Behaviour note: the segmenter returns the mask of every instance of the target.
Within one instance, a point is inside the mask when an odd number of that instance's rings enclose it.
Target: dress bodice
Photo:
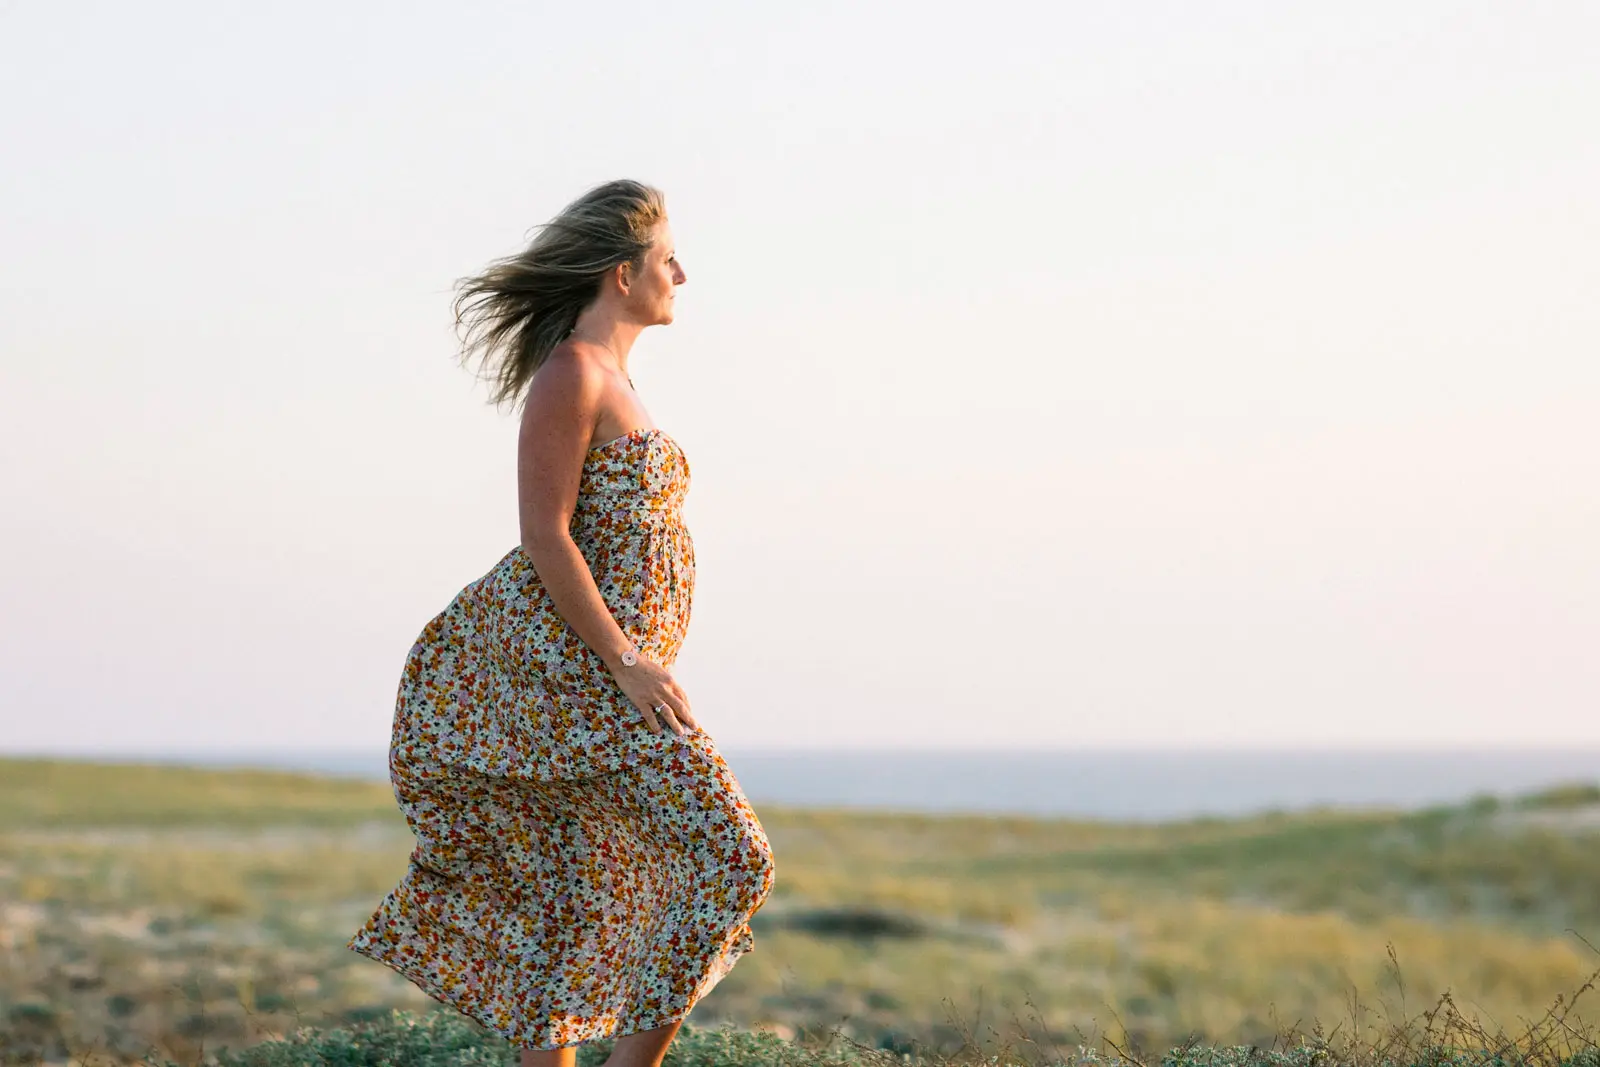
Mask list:
[[[590,450],[585,459],[577,500],[571,522],[572,534],[580,540],[645,526],[682,525],[682,507],[691,481],[688,461],[681,448],[664,431],[654,427],[637,429]]]

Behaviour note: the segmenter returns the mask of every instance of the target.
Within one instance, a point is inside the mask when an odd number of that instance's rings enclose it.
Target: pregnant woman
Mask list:
[[[426,624],[406,659],[397,697],[389,762],[395,794],[417,842],[406,874],[348,945],[520,1046],[523,1067],[572,1067],[578,1043],[615,1035],[609,1067],[658,1067],[683,1018],[753,944],[749,921],[772,889],[775,869],[767,837],[735,778],[671,672],[688,627],[695,581],[695,549],[681,514],[691,475],[687,456],[670,435],[652,424],[627,374],[631,346],[645,326],[671,324],[676,286],[685,282],[659,190],[625,179],[591,189],[541,228],[526,250],[459,284],[457,324],[467,323],[463,360],[477,353],[496,402],[523,399],[517,466],[521,542]]]

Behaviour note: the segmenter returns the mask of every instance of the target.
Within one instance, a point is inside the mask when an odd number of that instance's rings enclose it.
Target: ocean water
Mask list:
[[[727,749],[723,753],[754,804],[923,812],[1044,815],[1111,820],[1152,821],[1316,808],[1410,808],[1461,801],[1480,794],[1510,796],[1568,783],[1600,783],[1600,749],[1377,751],[1339,750],[1226,751],[1200,750],[927,751],[907,750],[766,751]],[[174,751],[157,754],[73,753],[77,757],[203,766],[289,769],[383,781],[387,778],[386,751],[376,750],[236,750]]]

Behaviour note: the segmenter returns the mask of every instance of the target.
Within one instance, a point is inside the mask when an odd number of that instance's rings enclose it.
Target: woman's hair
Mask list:
[[[600,281],[608,271],[625,261],[639,268],[653,241],[655,225],[666,217],[662,192],[641,182],[624,179],[605,183],[588,191],[539,228],[524,252],[495,261],[479,275],[457,280],[454,307],[463,365],[475,354],[480,357],[479,377],[491,383],[490,403],[497,405],[521,396],[529,380],[551,352],[572,331],[579,313],[597,296]]]

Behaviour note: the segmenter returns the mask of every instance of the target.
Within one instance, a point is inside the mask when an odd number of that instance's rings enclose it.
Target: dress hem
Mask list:
[[[620,1023],[612,1022],[609,1029],[597,1026],[592,1033],[574,1040],[557,1044],[526,1044],[457,999],[453,999],[426,971],[409,969],[405,962],[390,958],[381,952],[383,941],[361,933],[345,944],[348,949],[389,968],[410,982],[441,1005],[448,1007],[471,1019],[519,1049],[546,1051],[579,1046],[599,1039],[622,1037],[686,1020],[700,1000],[730,971],[743,952],[718,958],[712,968],[717,977],[708,985],[702,984],[682,1007],[669,1009],[653,1018],[648,1017],[643,1025],[631,1024],[633,1028],[618,1034]]]

